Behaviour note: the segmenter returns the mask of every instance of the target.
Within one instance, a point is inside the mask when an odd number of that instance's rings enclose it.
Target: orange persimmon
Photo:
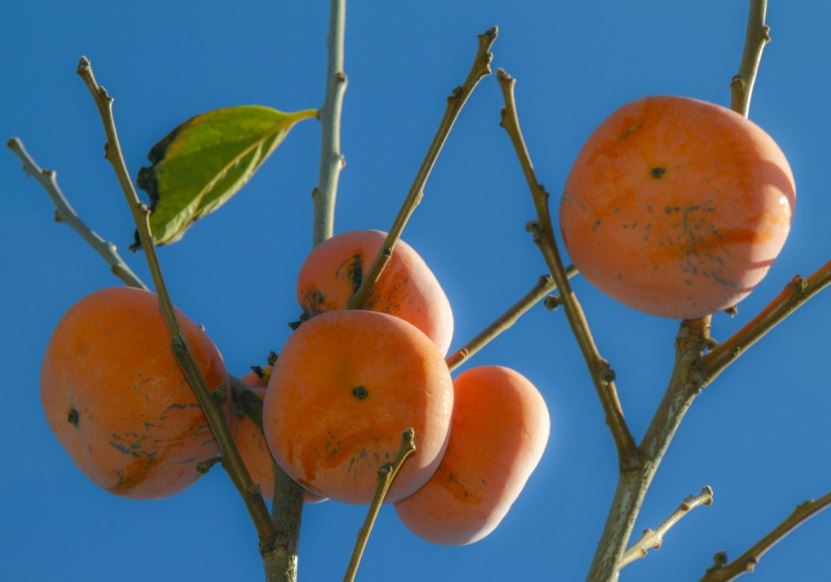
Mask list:
[[[442,354],[447,352],[453,336],[453,315],[449,301],[435,276],[424,261],[409,244],[399,240],[388,264],[364,304],[363,309],[388,313],[410,322],[435,342]],[[321,313],[345,308],[350,298],[360,286],[364,275],[369,270],[385,239],[386,233],[375,230],[361,230],[339,234],[316,246],[304,263],[298,276],[297,291],[298,299],[307,318]]]
[[[484,366],[466,370],[454,382],[455,398],[450,437],[445,455],[433,477],[414,494],[396,503],[395,509],[402,522],[413,532],[431,542],[452,545],[469,544],[484,538],[497,527],[521,492],[541,458],[549,436],[550,422],[546,405],[541,395],[531,382],[514,370],[498,366]]]
[[[41,373],[41,397],[48,424],[75,463],[95,483],[110,492],[134,498],[158,498],[171,495],[187,487],[200,476],[196,466],[217,456],[218,448],[204,415],[171,350],[171,341],[155,295],[145,290],[119,287],[96,291],[73,305],[60,321],[48,344]],[[198,366],[211,389],[227,384],[228,377],[221,355],[204,331],[181,313],[176,314]]]
[[[274,488],[274,470],[272,457],[262,432],[255,422],[245,415],[237,413],[231,417],[229,424],[232,436],[245,465],[252,479],[260,488],[263,497],[267,500],[272,499]],[[265,379],[252,371],[243,376],[240,380],[263,401],[266,391],[267,383]],[[313,504],[325,501],[323,497],[304,491],[304,502]],[[272,368],[268,367],[264,369],[267,375],[272,372]]]
[[[378,469],[394,457],[399,447],[402,430],[414,427],[417,450],[406,462],[390,490],[387,500],[394,501],[413,493],[429,479],[438,465],[446,445],[453,403],[453,385],[447,366],[436,345],[414,326],[401,319],[378,312],[358,310],[341,310],[321,314],[304,323],[286,342],[271,377],[264,401],[263,418],[265,436],[276,461],[286,473],[307,489],[318,495],[352,503],[368,503],[375,489]]]
[[[647,97],[619,108],[594,131],[582,149],[569,174],[560,205],[560,224],[568,253],[585,277],[602,291],[631,307],[654,314],[679,319],[697,318],[735,305],[761,281],[780,251],[789,232],[796,195],[793,177],[785,156],[772,138],[754,123],[729,109],[710,103],[682,97]]]

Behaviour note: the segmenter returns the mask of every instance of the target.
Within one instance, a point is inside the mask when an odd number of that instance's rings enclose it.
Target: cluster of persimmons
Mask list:
[[[406,526],[420,536],[439,543],[466,544],[484,537],[500,523],[539,461],[550,433],[546,402],[534,386],[518,372],[499,366],[474,367],[453,378],[444,359],[453,335],[453,314],[448,300],[431,270],[412,248],[400,240],[387,267],[360,310],[346,308],[384,242],[385,233],[367,230],[341,234],[315,247],[298,276],[298,299],[304,313],[300,327],[287,340],[271,369],[242,378],[263,400],[262,430],[248,418],[235,412],[232,398],[224,398],[232,432],[254,481],[267,493],[273,489],[272,460],[306,490],[307,503],[329,498],[352,503],[369,503],[375,489],[379,468],[394,458],[403,429],[414,428],[418,448],[402,467],[387,497]],[[795,201],[795,187],[786,159],[772,139],[750,121],[722,107],[690,99],[654,96],[626,105],[601,124],[582,149],[565,186],[559,215],[565,244],[576,266],[597,287],[632,307],[666,317],[695,318],[736,305],[761,279],[785,242]],[[179,492],[198,478],[200,465],[215,459],[219,451],[202,412],[170,349],[168,334],[153,293],[127,287],[96,291],[73,306],[60,322],[49,344],[42,373],[42,399],[50,426],[83,472],[107,491],[138,498],[157,498]],[[209,387],[228,386],[229,378],[218,350],[201,328],[179,313],[179,321]]]

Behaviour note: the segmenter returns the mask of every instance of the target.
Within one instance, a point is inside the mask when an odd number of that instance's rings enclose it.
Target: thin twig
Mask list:
[[[446,362],[451,372],[505,331],[514,325],[518,319],[547,295],[557,288],[552,277],[548,275],[542,275],[536,285],[517,302],[475,337],[455,352],[446,358]],[[569,279],[578,273],[577,269],[572,265],[565,270]]]
[[[675,361],[668,387],[640,445],[640,461],[636,470],[621,471],[611,507],[587,577],[590,582],[617,581],[619,565],[647,491],[683,418],[701,389],[701,376],[695,368],[701,353],[709,343],[709,319],[682,321],[675,342]]]
[[[416,450],[414,429],[408,428],[402,433],[401,444],[398,452],[392,462],[384,464],[378,471],[378,483],[364,522],[358,534],[356,542],[347,570],[344,576],[344,582],[353,582],[369,537],[376,519],[387,493],[400,469],[409,456]]]
[[[715,555],[714,564],[705,574],[700,582],[726,582],[753,571],[764,554],[803,523],[827,507],[831,504],[831,491],[820,499],[807,501],[797,506],[791,515],[749,549],[737,559],[728,563],[726,552],[720,552]]]
[[[637,461],[637,447],[625,419],[614,381],[614,373],[608,362],[601,357],[592,337],[586,318],[575,295],[572,290],[555,240],[548,207],[548,194],[537,180],[518,120],[514,95],[515,80],[500,68],[496,75],[502,89],[505,105],[502,110],[501,125],[509,135],[532,194],[538,217],[537,221],[529,225],[557,286],[570,325],[589,368],[597,392],[600,398],[606,418],[616,445],[620,466],[627,468]]]
[[[170,333],[173,352],[204,413],[221,452],[223,465],[244,501],[258,533],[260,551],[267,573],[271,563],[279,563],[281,550],[275,543],[275,530],[261,493],[251,478],[231,436],[221,404],[207,385],[197,365],[177,320],[174,308],[167,291],[152,239],[149,223],[149,209],[139,199],[124,160],[115,125],[112,108],[113,100],[104,88],[97,83],[90,62],[83,56],[76,70],[89,89],[97,107],[106,133],[105,156],[114,169],[131,210],[154,283],[162,315]]]
[[[41,168],[30,155],[19,138],[12,138],[7,143],[8,148],[21,160],[25,172],[37,180],[49,196],[55,207],[55,220],[66,224],[71,228],[100,255],[109,266],[112,273],[127,285],[134,288],[147,289],[147,287],[119,255],[115,244],[102,238],[82,221],[64,195],[58,183],[56,171]]]
[[[738,73],[731,79],[731,108],[747,118],[749,112],[751,97],[762,56],[764,48],[771,39],[770,34],[770,29],[765,22],[767,0],[750,0],[748,19],[744,48]]]
[[[367,273],[363,276],[361,284],[348,303],[350,309],[360,308],[366,300],[372,289],[379,279],[391,257],[395,246],[409,219],[423,197],[424,188],[429,176],[461,110],[481,79],[491,73],[490,65],[493,55],[490,50],[497,37],[498,31],[497,27],[493,27],[478,36],[478,49],[471,69],[463,83],[452,91],[447,100],[446,110],[435,135],[428,149],[407,195],[381,248]]]
[[[347,83],[347,79],[344,69],[345,0],[331,0],[329,30],[327,42],[328,52],[326,91],[323,105],[318,114],[321,124],[321,151],[318,184],[312,193],[314,217],[313,222],[313,247],[331,237],[333,233],[337,190],[340,172],[345,166],[345,161],[340,148],[340,134],[342,105]]]
[[[735,361],[751,346],[808,300],[831,284],[831,259],[806,279],[797,275],[786,286],[765,308],[743,327],[701,359],[699,368],[706,378],[708,384],[727,367]]]
[[[659,549],[662,545],[666,533],[691,511],[702,505],[710,505],[713,501],[713,490],[708,486],[704,486],[698,496],[691,495],[684,499],[674,513],[655,529],[648,529],[644,530],[642,537],[625,552],[619,564],[619,569],[622,569],[632,562],[646,557],[649,549]]]

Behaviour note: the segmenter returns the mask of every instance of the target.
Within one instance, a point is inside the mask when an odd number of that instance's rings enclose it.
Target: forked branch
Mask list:
[[[791,515],[734,561],[728,563],[725,551],[715,554],[713,566],[708,570],[700,582],[727,582],[754,570],[763,555],[803,523],[826,508],[831,504],[831,491],[820,499],[807,501],[797,506]]]
[[[143,289],[148,288],[120,256],[115,244],[102,238],[83,222],[64,195],[57,181],[57,175],[55,171],[40,167],[30,155],[19,138],[12,138],[6,143],[10,150],[21,160],[25,172],[36,179],[49,196],[55,207],[55,221],[67,224],[71,228],[100,255],[109,266],[112,273],[128,286]]]
[[[367,273],[363,276],[361,284],[348,303],[348,308],[352,309],[361,308],[386,267],[409,219],[423,197],[424,188],[439,155],[463,107],[481,79],[491,73],[490,65],[493,57],[491,48],[497,37],[498,31],[497,27],[493,27],[478,36],[478,49],[471,69],[463,83],[454,89],[448,97],[444,115],[407,195],[381,248]]]
[[[607,361],[602,358],[596,346],[580,304],[572,290],[555,239],[548,206],[549,195],[538,181],[520,127],[514,97],[515,80],[500,68],[496,75],[502,90],[505,105],[502,111],[501,124],[510,137],[532,195],[538,219],[529,226],[548,266],[555,283],[560,291],[560,296],[571,328],[588,366],[616,446],[621,467],[627,468],[637,462],[638,453],[637,446],[625,420],[614,379],[614,373]]]
[[[150,232],[149,219],[149,209],[139,199],[124,160],[117,133],[112,109],[113,100],[104,88],[97,83],[90,62],[82,56],[77,71],[89,89],[99,112],[106,133],[105,156],[114,169],[134,219],[153,279],[162,314],[171,337],[172,349],[182,371],[191,386],[204,413],[222,454],[222,463],[242,497],[256,527],[266,572],[288,570],[280,565],[286,549],[275,545],[275,529],[260,491],[249,475],[232,438],[219,400],[208,386],[197,365],[177,320],[174,308],[167,291]],[[287,576],[268,580],[288,580]]]
[[[376,489],[364,522],[359,532],[350,562],[344,577],[344,582],[353,582],[364,551],[381,506],[394,480],[407,458],[416,450],[414,428],[407,428],[402,434],[400,447],[392,462],[382,465],[378,472],[378,480]]]
[[[655,529],[648,529],[644,531],[642,537],[625,552],[619,564],[619,569],[622,569],[632,562],[646,557],[649,549],[659,549],[662,545],[666,533],[690,512],[701,505],[710,505],[713,501],[713,490],[708,486],[704,486],[698,496],[691,495],[684,499],[678,508],[661,524]]]
[[[514,325],[519,318],[540,301],[557,288],[552,277],[548,275],[543,275],[531,290],[486,328],[470,341],[446,358],[446,362],[451,372],[501,334]],[[566,274],[570,278],[577,274],[577,269],[572,265],[566,269]],[[556,302],[559,303],[559,296]]]

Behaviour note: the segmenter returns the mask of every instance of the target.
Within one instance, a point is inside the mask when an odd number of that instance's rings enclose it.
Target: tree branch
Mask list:
[[[159,301],[161,312],[171,337],[172,350],[183,373],[191,386],[204,413],[222,454],[222,463],[244,501],[258,533],[260,551],[266,571],[281,570],[279,566],[284,549],[275,545],[275,529],[259,489],[253,482],[232,439],[220,401],[207,385],[195,361],[177,320],[174,308],[167,291],[150,232],[149,219],[149,209],[139,199],[127,169],[119,142],[112,110],[113,100],[104,88],[97,83],[90,63],[85,57],[81,57],[77,71],[89,89],[99,112],[106,133],[105,156],[115,171],[134,219],[153,279]],[[287,576],[267,580],[288,580]]]
[[[428,149],[407,195],[381,248],[367,273],[363,276],[361,285],[347,304],[349,309],[361,308],[383,272],[409,219],[423,197],[423,190],[438,157],[463,107],[481,79],[491,73],[490,65],[493,55],[490,50],[497,37],[498,31],[497,27],[493,27],[478,36],[478,49],[471,69],[463,83],[452,91],[447,100],[446,110],[435,135]]]
[[[831,284],[831,259],[806,279],[796,275],[777,296],[756,316],[727,340],[717,346],[700,360],[700,369],[708,384],[726,368],[735,361],[750,347],[797,309],[815,295]]]
[[[767,0],[750,0],[748,20],[744,48],[738,73],[731,80],[731,108],[746,117],[748,116],[752,92],[765,46],[771,40],[770,29],[765,23]]]
[[[37,180],[49,196],[56,208],[54,216],[56,221],[66,224],[82,237],[104,260],[110,267],[111,272],[128,286],[147,290],[147,287],[118,254],[116,245],[102,238],[82,221],[65,197],[57,181],[57,175],[55,171],[41,168],[30,155],[19,138],[12,138],[7,143],[8,148],[21,160],[25,172]]]
[[[342,104],[347,84],[347,79],[344,70],[345,4],[345,0],[331,0],[329,28],[327,43],[328,50],[327,81],[324,102],[318,113],[321,124],[321,151],[318,184],[312,193],[314,217],[313,222],[313,247],[331,237],[333,233],[337,190],[340,172],[345,166],[345,161],[340,148],[340,135]]]
[[[619,569],[622,569],[632,562],[646,557],[649,549],[659,549],[662,545],[666,533],[690,512],[701,505],[710,505],[713,501],[713,490],[708,486],[704,486],[698,496],[691,495],[684,499],[678,509],[659,526],[655,530],[649,529],[644,530],[642,537],[625,552],[619,564]]]
[[[557,288],[552,277],[544,274],[530,291],[486,328],[461,348],[446,358],[446,362],[451,372],[505,331],[514,325],[518,319],[547,295]],[[570,278],[577,274],[577,270],[573,265],[566,268],[566,274]]]
[[[587,321],[578,301],[570,286],[555,239],[548,206],[548,194],[537,180],[518,120],[514,95],[515,80],[500,68],[496,75],[502,89],[505,105],[502,110],[501,125],[509,135],[531,191],[538,217],[537,221],[530,224],[529,229],[534,235],[534,241],[539,246],[560,293],[561,300],[574,335],[586,361],[605,414],[606,420],[615,442],[621,467],[628,468],[637,462],[638,450],[625,419],[614,381],[614,372],[606,360],[601,357],[592,337]]]
[[[384,464],[378,471],[378,483],[365,520],[359,532],[350,562],[344,577],[344,582],[353,582],[369,537],[384,499],[398,472],[406,460],[416,449],[414,438],[415,433],[413,428],[408,428],[402,434],[401,444],[398,452],[392,462]]]
[[[749,549],[737,559],[728,563],[726,553],[721,551],[715,555],[714,564],[706,573],[700,582],[727,582],[753,570],[764,554],[803,523],[827,507],[831,504],[831,491],[820,499],[807,501],[797,506],[791,515]]]

